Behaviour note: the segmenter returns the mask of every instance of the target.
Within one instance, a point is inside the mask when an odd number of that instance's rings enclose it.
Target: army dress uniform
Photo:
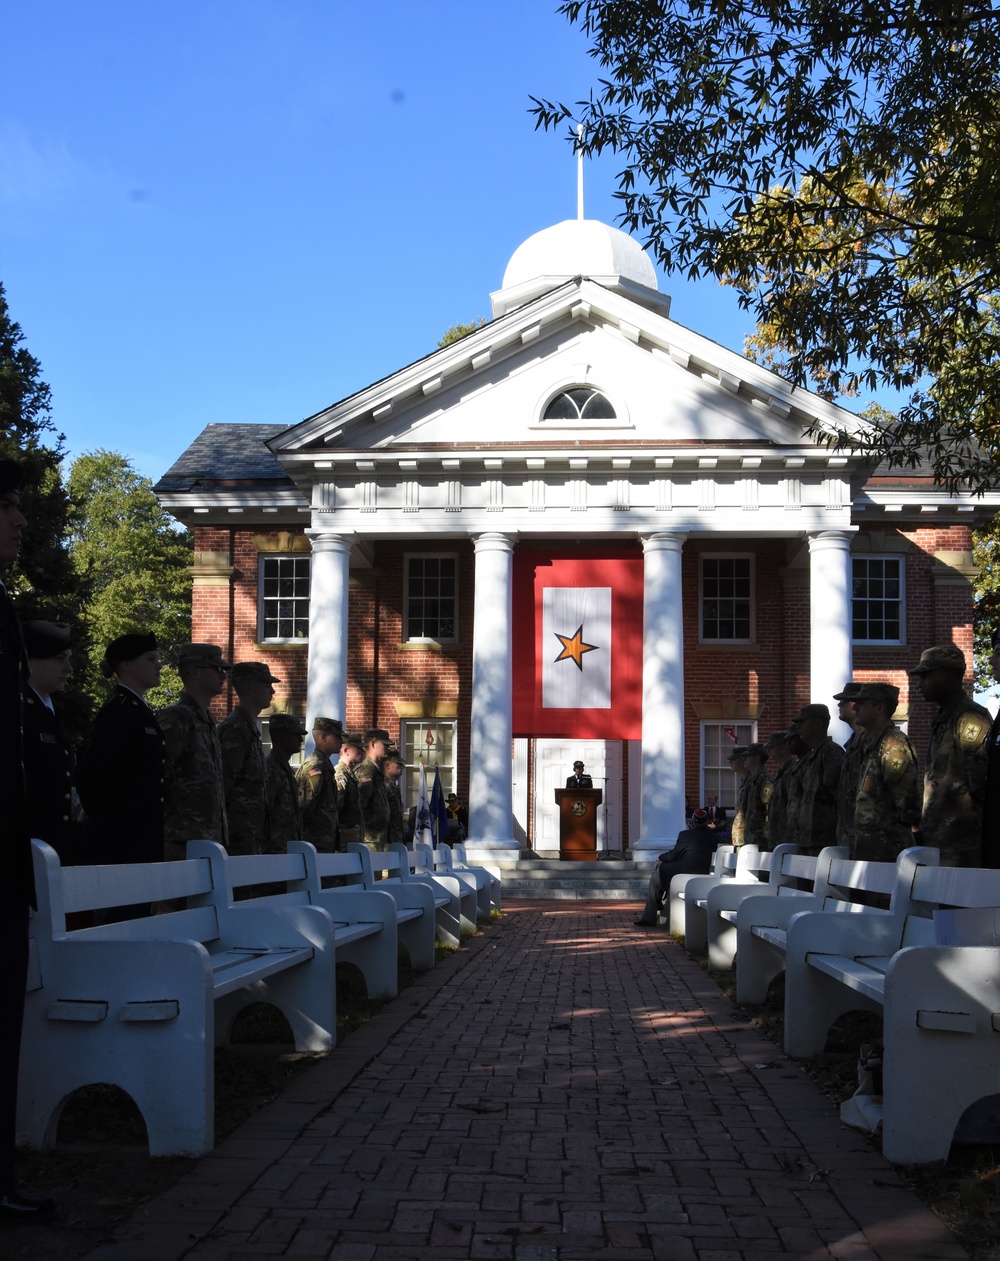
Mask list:
[[[364,821],[361,809],[359,787],[354,771],[356,769],[339,760],[333,767],[337,793],[338,826],[341,849],[346,849],[349,844],[362,842],[364,832]]]
[[[818,855],[822,848],[837,844],[839,797],[845,762],[844,750],[828,735],[819,745],[800,758],[797,774],[798,797],[797,840],[800,852],[809,855]]]
[[[29,684],[26,692],[24,715],[24,762],[27,787],[28,821],[32,837],[44,841],[55,849],[63,866],[84,863],[86,859],[83,853],[83,829],[74,819],[73,783],[76,759],[73,747],[58,716]]]
[[[164,853],[167,860],[185,859],[187,841],[194,839],[214,840],[228,847],[228,828],[226,815],[221,750],[216,721],[210,712],[201,708],[189,693],[183,692],[177,702],[158,713],[157,717],[163,733],[166,758],[166,782],[164,832]]]
[[[313,844],[320,852],[335,852],[338,848],[338,821],[337,786],[330,758],[317,749],[301,766],[296,775],[299,802],[302,818],[303,838]]]
[[[77,787],[84,810],[87,861],[100,864],[163,861],[164,846],[165,741],[158,719],[142,697],[120,683],[98,712],[77,769]]]
[[[906,735],[890,721],[878,730],[868,734],[865,740],[859,776],[855,815],[855,841],[851,858],[866,861],[894,861],[902,850],[913,843],[912,827],[919,823],[921,803],[915,755]]]
[[[388,802],[389,814],[387,829],[387,844],[404,843],[404,813],[401,795],[398,785],[393,780],[385,779],[385,784]]]
[[[230,852],[234,854],[258,854],[272,851],[263,747],[257,723],[241,706],[237,706],[217,727],[221,751]]]
[[[388,833],[390,817],[390,803],[386,779],[378,763],[367,756],[354,770],[359,789],[359,798],[364,824],[364,842],[375,850],[385,850],[388,846]]]
[[[942,708],[932,726],[924,785],[920,830],[923,844],[940,848],[940,865],[975,866],[979,865],[989,749],[988,740],[992,719],[988,711],[963,694],[951,704]]]

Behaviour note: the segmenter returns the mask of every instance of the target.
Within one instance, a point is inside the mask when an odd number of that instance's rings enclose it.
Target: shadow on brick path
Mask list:
[[[402,994],[325,1061],[247,1122],[183,1179],[90,1255],[92,1261],[242,1261],[246,1258],[329,1258],[338,1261],[407,1261],[488,1258],[515,1260],[766,1261],[770,1258],[963,1258],[964,1249],[861,1136],[840,1126],[835,1107],[811,1080],[744,1021],[711,980],[666,935],[633,928],[634,906],[565,900],[509,904],[504,919]]]

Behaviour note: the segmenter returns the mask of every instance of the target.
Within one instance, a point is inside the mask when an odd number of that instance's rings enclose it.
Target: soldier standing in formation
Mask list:
[[[824,704],[809,704],[802,707],[792,724],[792,730],[796,731],[807,751],[800,759],[795,773],[798,803],[797,820],[797,836],[800,852],[816,856],[823,847],[836,844],[840,789],[845,759],[844,751],[828,734],[830,711]]]
[[[773,777],[771,795],[767,815],[767,847],[772,851],[777,845],[796,839],[789,834],[788,825],[789,796],[792,782],[797,770],[797,763],[790,750],[788,732],[780,731],[772,734],[765,744],[765,749],[778,768]]]
[[[348,733],[343,737],[339,760],[334,766],[337,794],[338,825],[341,848],[345,850],[350,843],[361,843],[364,833],[364,822],[361,810],[359,788],[354,772],[354,767],[360,764],[364,757],[363,741],[360,733]]]
[[[746,747],[745,756],[747,775],[741,787],[737,805],[737,813],[743,812],[743,835],[740,844],[752,844],[767,849],[767,812],[772,790],[772,780],[766,769],[768,756],[763,744],[754,743]]]
[[[341,721],[324,717],[316,717],[313,724],[314,751],[298,770],[296,777],[305,839],[315,845],[320,852],[335,852],[338,847],[338,819],[337,786],[331,759],[339,754],[343,741],[343,727]]]
[[[389,817],[386,836],[388,844],[404,843],[404,810],[398,782],[404,766],[403,756],[395,749],[389,749],[386,754],[382,766],[385,780],[389,811]]]
[[[230,853],[236,854],[258,854],[272,851],[264,758],[258,715],[271,704],[274,694],[274,684],[281,681],[273,676],[267,664],[256,662],[239,662],[232,667],[231,680],[239,702],[219,725],[218,731],[221,750]]]
[[[899,688],[887,683],[863,684],[854,701],[858,722],[865,732],[864,750],[861,762],[855,816],[856,837],[852,857],[860,860],[893,861],[902,849],[913,843],[913,830],[920,820],[920,797],[915,756],[907,738],[891,720],[898,704]]]
[[[354,772],[358,783],[361,809],[364,821],[364,842],[376,850],[386,850],[389,820],[389,798],[382,763],[390,743],[389,732],[383,729],[370,729],[364,733],[365,757]]]
[[[921,843],[940,848],[940,865],[975,866],[980,862],[983,812],[986,784],[989,733],[992,720],[988,711],[967,697],[963,685],[966,663],[964,654],[953,644],[930,647],[922,653],[918,666],[909,672],[925,700],[939,707],[932,728],[926,765],[920,828]]]
[[[851,734],[844,746],[845,759],[838,802],[837,843],[847,845],[853,849],[855,834],[855,812],[861,760],[864,748],[864,730],[858,723],[853,701],[863,685],[849,680],[840,693],[835,694],[833,698],[838,702],[838,717],[851,728]]]
[[[159,685],[161,672],[156,636],[151,633],[128,633],[110,641],[99,666],[102,676],[116,679],[113,692],[98,712],[77,770],[77,785],[85,815],[85,847],[88,862],[104,864],[163,861],[164,852],[165,742],[158,720],[145,700],[147,692]]]
[[[745,786],[749,773],[746,757],[747,750],[746,746],[736,746],[728,755],[727,759],[733,772],[737,777],[736,802],[731,829],[731,842],[736,847],[743,846],[745,839],[745,813],[743,805]]]
[[[270,716],[268,723],[271,747],[264,764],[265,779],[270,827],[270,852],[285,852],[288,841],[304,839],[303,826],[296,777],[289,764],[290,758],[301,750],[306,732],[305,726],[295,716],[285,713],[278,713]]]
[[[36,620],[23,623],[22,629],[30,672],[24,710],[24,755],[29,825],[32,837],[45,841],[55,849],[64,867],[86,861],[82,852],[82,833],[74,786],[75,752],[51,701],[52,693],[62,691],[72,672],[70,627],[64,625]]]
[[[213,698],[222,692],[230,664],[224,660],[220,646],[204,643],[189,643],[181,648],[177,662],[183,690],[178,701],[160,712],[158,718],[165,742],[166,774],[164,853],[168,860],[185,859],[187,841],[193,839],[213,840],[228,846],[228,830],[225,806],[221,751],[216,721],[208,708]]]

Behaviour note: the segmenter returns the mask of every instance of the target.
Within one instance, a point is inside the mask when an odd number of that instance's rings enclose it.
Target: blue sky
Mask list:
[[[53,391],[55,420],[74,455],[100,447],[121,451],[145,474],[156,479],[207,423],[240,420],[289,425],[428,353],[448,326],[489,313],[489,300],[514,249],[531,233],[576,214],[576,163],[563,136],[534,131],[529,95],[576,101],[598,80],[583,37],[545,0],[378,0],[366,7],[335,0],[36,0],[6,7],[0,62],[0,273],[10,308]],[[739,351],[751,326],[732,294],[713,283],[661,279],[677,320]],[[614,223],[616,158],[610,154],[587,165],[586,216]]]

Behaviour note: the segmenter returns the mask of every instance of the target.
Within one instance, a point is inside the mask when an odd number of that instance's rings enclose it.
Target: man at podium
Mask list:
[[[573,765],[573,774],[567,778],[565,786],[568,789],[572,789],[593,788],[592,776],[584,773],[584,762],[577,760]]]

